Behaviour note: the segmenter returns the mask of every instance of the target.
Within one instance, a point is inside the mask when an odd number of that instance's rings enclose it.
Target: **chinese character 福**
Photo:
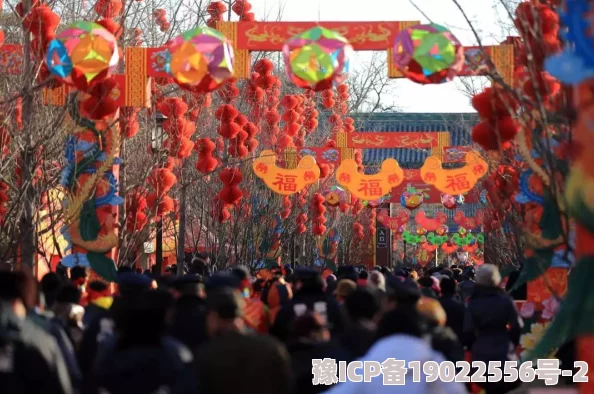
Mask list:
[[[451,189],[452,192],[460,192],[458,191],[464,192],[471,188],[470,183],[467,178],[466,173],[462,173],[454,176],[447,176],[447,182],[446,187]]]
[[[277,181],[272,184],[277,187],[279,191],[284,191],[295,192],[297,191],[296,176],[288,175],[277,174],[276,180]]]
[[[380,196],[383,194],[382,189],[380,184],[380,180],[361,180],[360,185],[361,187],[357,190],[360,192],[364,192],[362,193],[366,196]]]

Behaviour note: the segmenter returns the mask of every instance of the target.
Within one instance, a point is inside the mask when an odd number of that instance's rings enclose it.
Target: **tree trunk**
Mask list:
[[[31,47],[30,40],[31,36],[28,31],[24,30],[24,44],[23,99],[22,103],[23,109],[23,135],[25,136],[24,147],[22,154],[21,171],[22,187],[24,187],[23,200],[23,214],[20,225],[20,233],[21,237],[20,250],[20,258],[21,268],[33,272],[35,263],[36,239],[34,218],[35,190],[32,184],[34,172],[35,162],[33,147],[33,124],[32,120],[33,110],[33,94],[31,91],[32,83],[34,78],[33,71],[33,65],[31,59]],[[31,7],[31,0],[23,0],[24,12],[26,15]]]
[[[186,217],[187,195],[186,191],[187,187],[185,184],[181,189],[180,202],[180,213],[179,226],[177,248],[177,275],[184,275],[185,257],[185,246],[186,224]]]
[[[21,171],[24,190],[23,197],[23,214],[21,219],[20,228],[21,239],[20,248],[20,256],[21,268],[33,272],[35,261],[36,241],[36,232],[34,219],[35,191],[32,183],[33,177],[33,173],[32,169],[35,164],[32,149],[26,147],[22,155],[22,165]]]

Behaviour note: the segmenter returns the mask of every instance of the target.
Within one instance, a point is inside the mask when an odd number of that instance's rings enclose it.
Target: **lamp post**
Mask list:
[[[153,154],[157,154],[160,162],[161,151],[163,147],[164,139],[164,133],[163,124],[167,118],[164,115],[157,111],[155,114],[155,124],[151,131],[151,146]],[[156,226],[156,245],[155,249],[156,259],[156,269],[159,274],[162,274],[163,268],[163,228],[162,217],[158,216]]]

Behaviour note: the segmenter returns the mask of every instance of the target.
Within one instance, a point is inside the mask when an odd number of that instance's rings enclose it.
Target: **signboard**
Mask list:
[[[389,233],[388,235],[388,229],[387,229],[383,227],[378,227],[377,230],[376,234],[377,238],[376,248],[381,249],[385,249],[386,247],[387,249]]]

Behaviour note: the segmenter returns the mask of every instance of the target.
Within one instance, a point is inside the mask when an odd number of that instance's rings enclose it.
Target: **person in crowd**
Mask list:
[[[211,339],[201,348],[197,355],[194,370],[198,385],[198,393],[221,394],[241,394],[248,393],[271,394],[290,393],[293,387],[289,355],[281,343],[268,336],[248,335],[244,320],[245,300],[238,291],[223,286],[218,288],[214,287],[207,291],[206,305],[208,333]]]
[[[49,334],[55,339],[66,364],[73,388],[78,391],[82,384],[82,376],[77,360],[75,348],[71,339],[62,325],[55,317],[54,313],[50,310],[47,310],[45,306],[45,299],[42,293],[37,288],[36,308],[28,310],[27,316],[29,320]]]
[[[369,273],[365,270],[363,270],[359,273],[359,277],[357,281],[357,286],[367,286],[368,284]]]
[[[337,363],[341,361],[350,362],[352,357],[342,348],[334,344],[331,340],[330,332],[325,325],[321,316],[315,313],[307,312],[305,314],[298,317],[291,324],[289,341],[287,347],[289,353],[291,357],[291,364],[295,383],[294,394],[305,394],[320,393],[328,389],[322,385],[313,385],[312,380],[312,359],[323,359],[327,358],[335,360]]]
[[[0,271],[9,271],[9,272],[13,270],[13,266],[12,263],[8,262],[0,262]]]
[[[368,285],[371,289],[375,289],[384,292],[386,291],[386,287],[385,278],[381,272],[375,270],[370,273],[369,278]]]
[[[268,318],[269,328],[274,322],[278,313],[284,305],[288,304],[293,297],[292,287],[288,284],[282,276],[277,276],[270,280],[269,280],[264,290],[263,290],[261,299],[267,307]]]
[[[85,312],[83,318],[83,323],[84,327],[89,327],[90,323],[96,320],[98,316],[104,314],[104,311],[109,310],[113,302],[113,298],[109,286],[104,282],[98,280],[94,280],[89,283],[87,287],[87,298]]]
[[[332,274],[330,274],[325,278],[326,282],[326,290],[327,294],[334,294],[335,291],[337,287],[338,283],[336,276]]]
[[[36,298],[36,283],[32,276],[23,272],[0,271],[0,391],[4,394],[73,394],[74,391],[67,368],[61,352],[54,338],[27,318],[28,312],[34,309]]]
[[[57,296],[56,301],[52,309],[55,321],[65,330],[75,349],[79,347],[83,334],[83,317],[86,310],[80,305],[81,293],[78,287],[73,284],[68,283],[63,286]]]
[[[363,356],[369,350],[375,339],[377,327],[377,323],[381,315],[381,301],[377,290],[359,287],[345,299],[345,307],[349,320],[349,324],[345,331],[341,336],[340,341],[341,345],[350,353],[353,359],[357,359]]]
[[[86,303],[87,299],[86,291],[88,280],[88,271],[86,267],[80,266],[75,266],[70,269],[70,280],[73,285],[80,291],[81,295],[81,300],[79,303],[81,306],[86,307]]]
[[[169,329],[169,335],[182,343],[195,353],[199,347],[207,340],[206,327],[205,295],[201,276],[194,274],[191,274],[178,278],[171,283],[174,290],[174,302],[171,315],[171,323]]]
[[[91,370],[95,362],[98,349],[101,343],[105,342],[113,337],[115,333],[114,328],[115,324],[113,318],[111,310],[115,305],[117,301],[136,294],[151,289],[152,279],[143,275],[139,275],[128,270],[123,270],[117,274],[116,282],[118,286],[117,289],[118,292],[110,307],[99,312],[95,318],[84,332],[78,355],[79,364],[84,379]]]
[[[387,278],[387,296],[383,305],[382,306],[382,310],[386,313],[398,307],[414,309],[421,296],[421,292],[417,283],[411,279],[404,279],[400,277],[392,276]]]
[[[356,283],[359,277],[355,266],[353,266],[347,265],[349,266],[342,265],[344,266],[341,266],[337,269],[336,274],[337,280],[348,279]]]
[[[333,338],[337,338],[343,329],[345,322],[345,316],[337,301],[325,293],[324,284],[320,274],[312,270],[303,269],[296,271],[295,276],[294,287],[295,295],[289,302],[280,309],[271,328],[270,333],[285,343],[288,338],[288,334],[290,325],[294,319],[308,311],[317,313],[325,319],[325,323],[331,331]]]
[[[444,382],[438,379],[429,384],[421,368],[420,373],[420,381],[416,382],[409,378],[409,374],[404,374],[398,363],[394,359],[404,361],[403,367],[412,361],[427,360],[432,360],[438,363],[445,361],[443,356],[432,349],[430,345],[423,337],[426,333],[425,322],[414,308],[406,308],[398,307],[384,315],[379,325],[383,327],[383,335],[378,340],[361,359],[361,361],[376,361],[384,364],[382,368],[383,375],[372,378],[370,382],[360,383],[348,380],[333,387],[326,393],[333,394],[343,394],[390,393],[423,394],[431,392],[449,394],[466,394],[466,389],[462,384],[455,382]],[[384,379],[390,379],[394,382],[406,376],[405,385],[384,385]]]
[[[463,270],[459,268],[456,267],[458,266],[453,266],[452,271],[454,276],[454,280],[458,283],[460,283],[463,279]]]
[[[117,300],[113,307],[113,313],[116,335],[101,344],[94,367],[90,374],[87,385],[87,394],[98,394],[107,392],[111,394],[138,393],[153,393],[164,392],[174,394],[185,394],[196,393],[196,383],[192,373],[193,356],[191,351],[178,341],[166,336],[166,315],[172,300],[171,295],[164,291],[148,289],[135,294],[128,295]]]
[[[475,277],[475,273],[474,268],[470,267],[465,269],[462,277],[463,281],[459,283],[459,291],[463,301],[465,303],[469,300],[472,295],[475,285],[474,279]]]
[[[513,300],[500,288],[501,276],[496,265],[484,264],[479,267],[476,273],[476,284],[466,310],[463,329],[463,340],[466,346],[471,350],[472,360],[488,363],[492,361],[500,361],[502,366],[506,361],[518,361],[516,350],[520,336],[523,322],[517,311]],[[519,385],[519,381],[515,383],[501,382],[478,383],[488,394],[495,393],[506,393]]]
[[[439,287],[439,281],[436,277],[431,275],[432,276],[426,276],[418,279],[418,283],[421,289],[422,295],[428,297],[436,299],[439,297],[441,291]]]
[[[441,278],[440,285],[442,294],[439,301],[446,314],[447,319],[446,321],[446,325],[451,328],[458,338],[461,339],[463,334],[463,327],[465,308],[458,295],[456,282],[448,276]]]
[[[57,273],[51,272],[44,275],[40,282],[41,290],[45,300],[45,306],[48,310],[52,308],[56,300],[56,298],[60,290],[64,283],[61,277]]]
[[[352,292],[356,290],[357,286],[355,282],[348,279],[342,279],[338,281],[337,287],[335,291],[335,295],[336,299],[339,303],[343,304],[346,299]]]
[[[465,360],[465,356],[464,349],[453,330],[446,326],[446,313],[439,302],[433,298],[423,297],[417,305],[417,309],[419,313],[425,320],[428,327],[428,331],[431,337],[431,345],[433,349],[439,352],[449,361],[454,363]]]
[[[417,271],[413,270],[411,272],[410,270],[409,277],[412,279],[416,281],[419,279],[419,275]]]
[[[251,276],[246,267],[236,267],[232,269],[231,274],[236,276],[240,283],[240,290],[244,297],[245,298],[246,306],[244,317],[247,328],[252,331],[263,334],[267,334],[269,325],[268,308],[260,298],[252,297],[252,293]]]

